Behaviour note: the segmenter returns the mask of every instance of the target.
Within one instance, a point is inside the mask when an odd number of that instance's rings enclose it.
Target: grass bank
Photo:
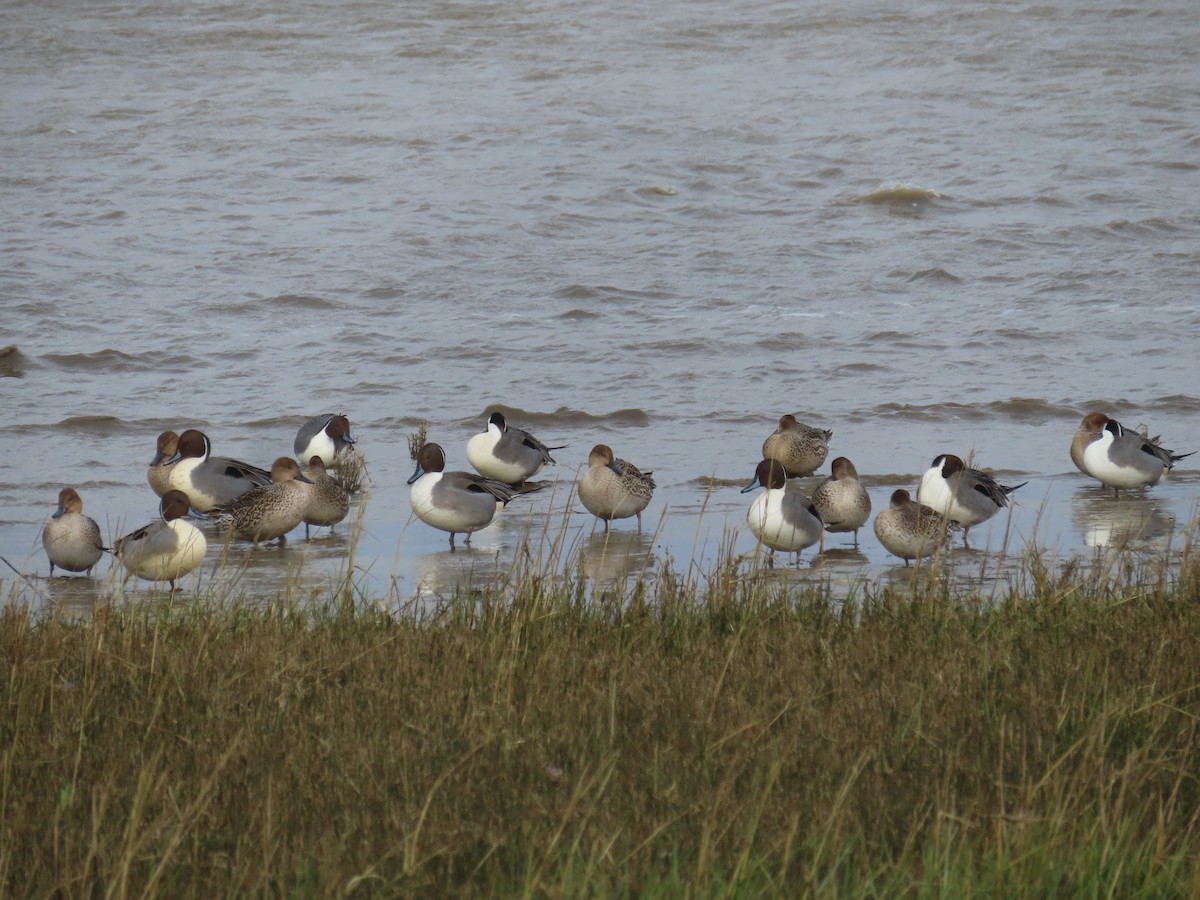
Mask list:
[[[425,617],[383,615],[362,602],[322,611],[190,597],[102,609],[87,623],[7,606],[0,614],[0,881],[9,896],[243,896],[896,897],[1188,896],[1200,894],[1200,569],[1137,566],[1042,568],[1032,559],[1020,584],[987,602],[922,573],[909,586],[860,591],[847,602],[731,567],[694,586],[668,572],[623,596],[591,596],[583,583],[523,577],[514,589],[465,598]]]

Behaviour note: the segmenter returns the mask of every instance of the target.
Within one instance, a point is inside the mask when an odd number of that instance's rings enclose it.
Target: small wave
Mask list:
[[[73,434],[102,435],[107,436],[125,428],[125,423],[119,418],[115,416],[95,415],[71,416],[52,425],[52,431],[63,431]]]
[[[972,334],[980,336],[989,343],[994,343],[995,338],[1003,338],[1013,340],[1033,342],[1038,342],[1057,339],[1052,334],[1016,328],[1001,328],[993,330],[979,329]]]
[[[1154,167],[1169,171],[1174,171],[1193,172],[1200,168],[1195,162],[1186,160],[1175,160],[1171,161],[1163,161],[1154,164]]]
[[[341,305],[326,298],[312,295],[288,294],[282,294],[268,299],[268,303],[309,310],[335,310],[340,309]]]
[[[878,364],[862,362],[855,362],[842,365],[835,366],[830,370],[832,374],[841,373],[864,373],[884,371],[889,368]]]
[[[677,189],[668,185],[651,185],[636,190],[636,193],[642,196],[662,196],[666,197],[678,195]]]
[[[406,291],[399,287],[384,287],[370,289],[362,292],[362,296],[367,299],[380,300],[398,299],[406,295]]]
[[[941,192],[914,184],[905,182],[894,182],[890,183],[881,183],[873,189],[864,194],[854,197],[852,201],[888,205],[908,204],[908,205],[929,203],[944,196]]]
[[[754,346],[772,352],[806,349],[819,344],[817,340],[801,333],[793,332],[767,336],[755,342]]]
[[[640,408],[624,408],[605,413],[596,414],[566,407],[560,407],[552,413],[535,412],[499,404],[489,404],[479,416],[468,421],[470,425],[477,425],[480,420],[484,421],[495,411],[503,414],[507,423],[521,427],[528,425],[567,426],[580,426],[611,425],[619,427],[647,427],[650,423],[650,415]]]
[[[1171,233],[1180,231],[1179,226],[1170,220],[1162,217],[1153,217],[1136,222],[1128,220],[1114,220],[1107,225],[1109,231],[1122,235],[1151,236],[1163,233]]]
[[[184,366],[196,367],[199,363],[190,357],[160,352],[148,352],[134,355],[110,348],[92,353],[47,354],[40,358],[59,369],[70,371],[97,372],[166,371]]]
[[[698,353],[715,353],[711,341],[701,339],[697,340],[666,340],[627,344],[620,347],[624,351],[638,352],[645,351],[651,351],[656,354],[671,357],[690,357]]]
[[[561,299],[576,300],[587,299],[592,299],[600,295],[598,291],[589,286],[581,284],[572,284],[554,291],[554,297]]]
[[[902,418],[909,421],[920,422],[981,421],[998,418],[1006,419],[1024,424],[1038,424],[1078,416],[1077,408],[1072,405],[1051,402],[1041,398],[1029,398],[1017,397],[974,404],[967,404],[954,402],[920,405],[889,403],[881,404],[873,408],[873,415],[888,418]]]
[[[897,348],[927,350],[946,350],[946,344],[918,338],[914,335],[902,332],[886,331],[873,333],[855,342],[857,346],[881,344],[889,348]]]
[[[601,314],[587,310],[575,308],[563,313],[555,318],[565,321],[579,321],[603,318]]]
[[[124,120],[139,119],[153,114],[153,111],[130,108],[111,108],[92,113],[89,118],[104,120]]]
[[[0,348],[0,377],[13,377],[18,378],[23,377],[28,366],[28,360],[20,351],[17,345],[13,344]]]
[[[962,279],[950,272],[939,267],[935,267],[928,269],[920,270],[910,274],[906,280],[909,282],[928,281],[957,284],[962,284]]]
[[[274,416],[257,419],[251,419],[240,423],[239,427],[247,430],[254,429],[288,428],[297,429],[310,419],[328,413],[327,409],[318,410],[314,407],[312,413],[298,413],[291,415]]]

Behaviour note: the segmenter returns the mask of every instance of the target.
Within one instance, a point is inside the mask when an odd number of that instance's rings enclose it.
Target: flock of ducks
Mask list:
[[[341,465],[356,445],[346,415],[321,414],[302,425],[294,442],[295,459],[282,455],[268,471],[228,457],[212,456],[210,439],[198,429],[161,433],[146,478],[160,499],[160,518],[105,547],[97,522],[83,514],[83,502],[74,487],[60,490],[58,507],[41,532],[52,576],[55,569],[89,574],[105,552],[111,552],[133,577],[174,583],[201,564],[208,546],[204,532],[185,519],[198,513],[235,538],[256,542],[280,539],[300,525],[333,527],[348,515],[350,494],[327,470]],[[797,554],[819,542],[823,553],[825,533],[852,533],[857,548],[858,531],[870,518],[871,499],[847,457],[834,458],[830,474],[815,489],[810,500],[788,480],[812,475],[827,459],[832,432],[806,425],[789,413],[765,440],[753,480],[741,492],[763,489],[748,509],[747,524],[772,557],[776,551]],[[471,534],[487,526],[511,499],[542,487],[528,480],[554,461],[551,448],[495,411],[483,431],[469,439],[466,456],[476,472],[446,471],[446,454],[436,442],[415,447],[416,470],[408,481],[413,514],[423,522],[448,533],[452,550],[460,533],[469,547]],[[945,545],[953,529],[961,528],[965,547],[969,530],[1008,506],[1010,495],[1025,484],[1006,486],[987,473],[967,466],[959,456],[941,453],[921,476],[915,501],[904,488],[893,492],[888,507],[875,516],[873,531],[885,549],[906,562],[927,557]],[[1187,454],[1174,454],[1144,432],[1130,430],[1102,412],[1087,414],[1073,437],[1070,454],[1078,469],[1117,491],[1154,486]],[[656,486],[653,475],[616,456],[608,445],[596,444],[576,492],[583,506],[608,528],[610,521],[636,517],[638,526]]]

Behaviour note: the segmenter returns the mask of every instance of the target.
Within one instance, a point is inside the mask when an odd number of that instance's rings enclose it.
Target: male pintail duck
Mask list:
[[[169,482],[173,464],[168,464],[167,460],[173,457],[177,451],[179,436],[173,431],[168,430],[163,432],[158,436],[156,444],[156,453],[147,470],[147,480],[155,494],[161,498],[171,488]]]
[[[503,414],[497,411],[490,414],[486,429],[469,440],[467,447],[467,456],[470,463],[483,477],[503,482],[509,485],[519,485],[542,469],[547,463],[556,464],[549,452],[562,447],[548,447],[528,432],[518,427],[507,425]]]
[[[879,512],[874,520],[874,531],[881,544],[891,553],[902,558],[907,566],[910,560],[930,556],[945,544],[949,531],[949,523],[935,511],[912,500],[907,490],[898,489],[892,495],[889,507]]]
[[[271,473],[258,467],[226,457],[212,457],[210,440],[203,432],[190,428],[179,436],[176,453],[166,461],[171,467],[169,482],[171,489],[183,491],[189,498],[193,509],[202,514],[231,502],[256,486],[262,486],[271,484]]]
[[[348,513],[350,504],[349,495],[339,482],[330,476],[322,459],[319,455],[314,454],[309,460],[309,464],[303,471],[303,475],[312,482],[312,487],[308,489],[308,500],[303,516],[306,538],[308,538],[310,526],[329,526],[332,531],[335,525],[343,520]]]
[[[823,539],[823,524],[815,507],[800,491],[786,491],[787,476],[784,466],[776,459],[764,459],[758,463],[753,481],[741,490],[745,494],[759,487],[765,488],[764,493],[757,497],[748,511],[747,520],[751,529],[761,543],[773,551],[796,552],[797,565],[802,550]],[[773,565],[773,554],[767,562]]]
[[[336,467],[343,456],[353,451],[356,440],[350,435],[350,424],[346,416],[337,414],[323,414],[309,420],[299,429],[294,444],[294,449],[297,459],[306,464],[314,455],[319,456],[326,467]]]
[[[1108,486],[1118,495],[1121,488],[1142,488],[1159,483],[1176,462],[1193,454],[1175,454],[1160,445],[1159,440],[1125,428],[1117,421],[1100,412],[1093,412],[1084,417],[1073,439],[1070,457],[1081,471]]]
[[[55,566],[71,572],[84,572],[89,576],[105,550],[98,525],[93,519],[83,514],[83,502],[74,488],[60,489],[57,508],[42,529],[42,544],[50,563],[50,576],[54,575]]]
[[[303,475],[297,462],[289,457],[279,457],[273,464],[271,470],[272,484],[258,486],[214,510],[214,517],[219,527],[232,530],[237,537],[257,543],[282,538],[302,522],[309,503],[312,482]]]
[[[160,500],[160,519],[121,538],[114,543],[113,554],[131,574],[146,580],[157,581],[168,581],[173,592],[177,580],[192,571],[203,561],[207,548],[206,538],[200,530],[183,519],[189,510],[189,498],[179,490],[169,490]]]
[[[501,481],[461,471],[445,472],[445,453],[437,443],[427,443],[419,450],[414,473],[408,480],[412,510],[420,520],[433,527],[450,533],[450,545],[453,550],[455,533],[466,533],[466,545],[470,545],[471,534],[487,526],[496,514],[498,504],[507,504],[517,493],[510,485]]]
[[[922,476],[918,488],[916,500],[963,528],[963,545],[969,547],[967,536],[969,528],[990,518],[1009,503],[1009,495],[1027,483],[1010,486],[999,484],[992,475],[973,468],[968,468],[960,457],[948,453],[936,457],[931,466]]]
[[[812,494],[812,502],[819,514],[826,531],[833,533],[853,532],[854,546],[858,546],[857,533],[860,527],[866,523],[871,511],[871,501],[868,493],[858,478],[858,474],[853,464],[847,457],[837,457],[831,464],[831,475],[819,484]]]
[[[578,488],[578,496],[587,510],[605,523],[605,531],[609,529],[610,520],[636,516],[639,530],[641,527],[641,514],[648,504],[656,485],[650,472],[643,473],[633,464],[621,459],[615,459],[612,449],[604,444],[596,444],[589,455],[589,467]]]
[[[828,453],[832,431],[820,429],[801,423],[791,413],[780,417],[778,428],[763,442],[762,453],[764,458],[777,460],[783,465],[788,477],[801,477],[813,474],[823,463]]]

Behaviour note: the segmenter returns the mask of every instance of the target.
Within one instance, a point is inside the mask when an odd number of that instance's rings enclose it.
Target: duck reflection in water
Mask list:
[[[1144,547],[1167,538],[1175,531],[1176,520],[1165,500],[1157,498],[1114,497],[1104,487],[1090,486],[1078,489],[1072,501],[1072,520],[1085,545],[1090,547],[1120,549]]]

